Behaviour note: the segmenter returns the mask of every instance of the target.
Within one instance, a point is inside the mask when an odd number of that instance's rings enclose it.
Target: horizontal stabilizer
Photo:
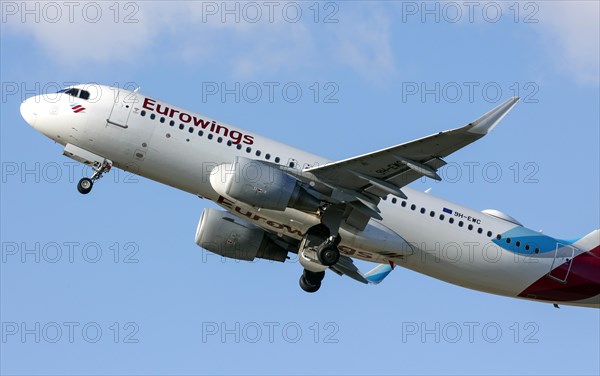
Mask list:
[[[389,264],[381,264],[376,267],[364,275],[365,279],[371,284],[378,284],[386,278],[390,273],[393,269]]]

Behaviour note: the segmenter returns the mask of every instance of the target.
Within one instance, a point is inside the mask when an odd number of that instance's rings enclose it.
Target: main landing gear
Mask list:
[[[298,253],[300,262],[304,269],[299,281],[300,287],[306,292],[312,293],[317,292],[325,275],[325,270],[334,265],[339,261],[340,255],[338,245],[341,240],[339,235],[332,235],[328,227],[321,223],[310,228],[302,239]]]
[[[80,179],[77,185],[77,190],[82,194],[88,194],[92,190],[94,181],[100,179],[104,173],[109,172],[112,166],[112,161],[105,159],[101,165],[95,169],[95,171],[91,178],[83,177],[85,178]]]

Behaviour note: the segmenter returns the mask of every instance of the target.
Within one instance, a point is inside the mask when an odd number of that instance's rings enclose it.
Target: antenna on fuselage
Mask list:
[[[140,90],[141,86],[138,86],[138,87],[134,89],[133,93],[136,93]]]

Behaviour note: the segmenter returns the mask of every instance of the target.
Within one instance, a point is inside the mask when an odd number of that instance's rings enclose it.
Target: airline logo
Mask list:
[[[82,112],[86,110],[86,108],[76,103],[74,103],[70,105],[72,110],[74,113],[78,113]]]
[[[143,102],[143,108],[182,123],[192,125],[206,131],[218,134],[231,139],[233,144],[238,144],[243,143],[251,146],[254,142],[254,137],[220,124],[213,120],[208,120],[201,118],[194,114],[189,114],[181,110],[169,107],[153,99],[146,97]]]

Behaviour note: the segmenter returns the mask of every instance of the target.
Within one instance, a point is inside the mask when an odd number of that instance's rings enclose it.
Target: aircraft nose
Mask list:
[[[38,115],[35,102],[35,97],[27,99],[21,103],[20,110],[21,115],[26,122],[33,127],[34,127]]]

